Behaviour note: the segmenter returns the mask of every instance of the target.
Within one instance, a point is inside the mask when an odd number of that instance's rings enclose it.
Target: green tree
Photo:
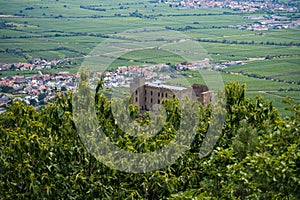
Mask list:
[[[0,199],[40,199],[44,198],[75,199],[166,199],[172,197],[176,199],[188,199],[194,197],[212,199],[299,199],[300,170],[300,106],[288,99],[289,110],[295,114],[291,117],[283,120],[271,103],[260,98],[253,100],[245,98],[245,86],[234,83],[226,85],[227,115],[219,141],[207,156],[199,159],[199,151],[211,122],[212,115],[210,105],[204,109],[199,103],[199,123],[196,136],[189,150],[183,154],[175,163],[162,169],[151,172],[136,174],[122,172],[108,167],[101,163],[87,150],[77,132],[73,117],[74,105],[71,100],[77,96],[68,93],[59,95],[53,103],[49,103],[40,110],[20,102],[16,102],[0,115]],[[135,152],[150,152],[160,148],[172,141],[177,133],[182,111],[178,99],[167,99],[163,105],[166,111],[166,122],[163,128],[154,138],[141,138],[133,137],[118,126],[112,112],[112,100],[107,99],[102,93],[100,84],[94,97],[99,125],[114,144],[123,149]],[[150,112],[143,115],[139,114],[136,106],[130,105],[126,102],[117,105],[116,109],[124,109],[125,106],[129,106],[128,112],[132,119],[145,126],[150,123]],[[86,95],[90,95],[86,90],[82,90]],[[86,114],[86,123],[90,120]],[[158,122],[164,118],[157,118]],[[87,78],[82,75],[82,79]],[[82,99],[82,103],[87,100]]]

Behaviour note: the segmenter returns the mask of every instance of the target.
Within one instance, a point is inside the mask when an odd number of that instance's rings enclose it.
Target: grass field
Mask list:
[[[280,82],[268,80],[254,78],[241,75],[224,73],[222,72],[216,72],[212,71],[211,73],[209,72],[205,72],[206,77],[205,78],[212,81],[215,79],[216,73],[220,73],[222,77],[222,81],[226,84],[230,82],[236,81],[240,83],[245,83],[247,86],[247,91],[253,91],[251,92],[258,91],[256,92],[263,91],[272,91],[294,89],[299,89],[300,91],[300,86],[298,85]],[[188,72],[182,72],[176,75],[181,78],[179,78],[170,80],[170,82],[175,83],[184,84],[186,78],[188,80],[189,84],[198,83],[203,84],[205,83],[203,77],[201,77],[201,71],[197,72],[190,71]]]
[[[42,1],[32,0],[25,3],[15,0],[13,8],[9,2],[3,2],[0,12],[8,15],[21,14],[27,15],[26,17],[14,18],[3,18],[2,20],[6,23],[14,24],[12,27],[3,27],[0,29],[2,37],[0,44],[0,49],[14,49],[19,48],[27,51],[42,50],[47,51],[38,56],[47,58],[46,52],[58,47],[63,47],[75,50],[81,53],[87,54],[100,42],[104,40],[100,36],[111,35],[127,30],[144,27],[161,27],[182,28],[189,26],[195,28],[188,31],[182,32],[195,39],[206,39],[238,41],[254,41],[256,44],[262,41],[279,42],[298,42],[299,30],[276,30],[259,34],[253,31],[229,29],[209,28],[212,27],[242,24],[247,24],[253,22],[250,20],[243,19],[243,15],[223,15],[223,12],[230,11],[225,9],[180,10],[170,8],[166,5],[162,4],[151,4],[146,1],[128,1],[121,3],[94,1],[90,0],[83,3],[80,1]],[[206,44],[202,43],[203,47],[207,50],[215,61],[232,60],[244,59],[248,57],[255,57],[266,56],[266,51],[270,55],[274,56],[282,54],[294,55],[299,53],[299,48],[266,46],[262,45],[227,45],[210,43]],[[105,12],[94,11],[80,8],[81,5],[94,5],[105,8]],[[147,18],[131,17],[130,14],[136,11],[146,16],[156,16],[153,18]],[[70,35],[79,33],[80,37],[61,37],[61,35]],[[191,16],[194,14],[207,14],[204,16]],[[26,36],[31,37],[30,39],[26,38],[19,38]],[[15,56],[11,53],[12,62]],[[122,17],[114,16],[119,13]],[[30,7],[34,8],[31,10],[25,9]],[[12,39],[6,38],[8,35]],[[76,57],[76,54],[71,56]]]
[[[204,49],[208,50],[207,51],[211,56],[215,62],[217,62],[229,60],[245,60],[249,58],[256,58],[269,56],[292,55],[299,55],[299,47],[293,47],[279,46],[275,47],[272,45],[251,45],[247,44],[243,45],[233,44],[224,44],[214,43],[200,42]]]
[[[299,67],[300,59],[299,55],[294,57],[274,58],[275,59],[265,60],[253,61],[243,65],[228,67],[230,68],[225,69],[225,71],[241,73],[246,74],[253,74],[263,76],[271,77],[274,79],[289,81],[299,82],[300,69]]]
[[[265,31],[258,32],[254,31],[243,30],[224,28],[217,31],[213,29],[199,29],[191,30],[189,34],[190,35],[195,38],[200,39],[220,40],[219,41],[225,40],[241,42],[243,41],[252,42],[252,41],[257,44],[261,43],[262,42],[273,42],[278,44],[279,43],[288,43],[292,42],[297,43],[299,42],[299,38],[300,30],[298,29],[277,29]]]
[[[144,64],[151,63],[155,64],[164,63],[170,63],[174,65],[175,64],[180,63],[185,61],[184,59],[172,53],[165,51],[159,50],[155,50],[147,49],[149,50],[136,51],[128,52],[130,53],[124,55],[122,58],[128,60],[127,62],[132,63],[132,65]],[[116,60],[116,61],[112,63],[111,67],[122,66],[122,61],[118,60]],[[123,65],[127,65],[129,64],[123,61]]]
[[[246,97],[254,99],[259,96],[265,99],[272,101],[273,105],[278,108],[279,111],[282,116],[286,116],[292,114],[284,109],[289,106],[281,102],[287,97],[294,99],[296,103],[300,103],[300,86],[298,85],[267,80],[260,79],[239,75],[220,72],[221,78],[217,77],[216,72],[205,72],[206,78],[205,76],[206,82],[201,75],[201,71],[197,72],[197,71],[193,72],[189,72],[184,72],[176,74],[177,78],[174,78],[167,82],[173,83],[171,84],[190,85],[195,83],[202,84],[206,84],[209,86],[215,87],[215,85],[225,85],[231,82],[235,81],[241,84],[246,84]],[[223,81],[223,83],[214,83],[218,81]],[[298,90],[296,91],[287,91],[289,90]],[[277,91],[281,89],[283,91]]]

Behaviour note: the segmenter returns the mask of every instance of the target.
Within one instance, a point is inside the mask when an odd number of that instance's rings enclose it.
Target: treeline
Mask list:
[[[175,28],[168,26],[164,27],[167,29],[179,31],[186,31],[196,29],[231,29],[231,27],[227,26],[216,26],[214,25],[210,26],[206,26],[206,25],[201,27],[197,27],[189,26],[190,25],[183,27]],[[192,23],[194,24],[198,24],[196,25],[200,24],[200,23],[196,21],[194,22]]]
[[[196,41],[203,42],[215,43],[230,44],[247,44],[245,45],[251,44],[251,45],[253,44],[258,45],[256,44],[262,45],[266,45],[283,46],[300,46],[300,43],[292,42],[288,43],[284,42],[279,42],[279,43],[267,41],[266,42],[262,41],[261,42],[249,41],[234,41],[223,39],[225,40],[221,40],[205,39],[199,39]]]
[[[132,13],[129,13],[130,18],[131,17],[148,18],[153,19],[157,19],[157,17],[181,17],[188,16],[186,17],[191,16],[209,16],[226,15],[233,15],[233,13],[228,13],[226,12],[222,14],[208,13],[199,14],[199,13],[190,14],[186,13],[182,14],[162,14],[148,15],[144,15],[144,14],[137,11],[136,11]],[[125,15],[124,17],[126,17]]]
[[[284,82],[284,83],[300,85],[300,81],[293,81],[280,79],[270,76],[268,76],[256,74],[250,73],[252,74],[246,73],[241,70],[241,71],[236,72],[244,76],[255,78],[267,80],[279,82]],[[225,73],[232,73],[221,69],[218,70],[221,71]],[[292,88],[287,90],[291,91],[293,91],[296,89]],[[298,91],[298,90],[299,89],[295,90]],[[281,88],[280,90],[282,90]]]
[[[287,100],[289,110],[294,114],[286,120],[281,118],[271,102],[258,98],[254,100],[245,98],[245,86],[235,83],[231,83],[225,87],[226,99],[226,106],[218,109],[226,110],[227,114],[222,128],[219,132],[220,138],[209,154],[204,157],[199,156],[201,152],[201,146],[206,135],[209,127],[213,127],[211,105],[205,108],[199,104],[199,119],[198,124],[195,128],[196,134],[190,147],[174,164],[151,172],[143,173],[127,173],[108,167],[100,162],[87,150],[78,134],[76,124],[90,121],[88,110],[82,110],[77,113],[72,113],[75,108],[72,99],[77,96],[65,95],[60,95],[54,103],[47,104],[44,108],[37,110],[20,102],[8,107],[6,112],[0,115],[0,199],[37,199],[48,198],[71,199],[166,199],[172,197],[179,199],[188,199],[192,197],[218,199],[299,199],[300,175],[300,105],[295,105],[291,100]],[[166,111],[166,122],[156,136],[151,138],[140,138],[132,136],[131,129],[127,132],[122,131],[112,110],[112,101],[104,97],[100,90],[95,96],[95,106],[98,125],[115,145],[124,150],[134,152],[150,152],[170,143],[176,135],[180,125],[182,109],[176,99],[168,99],[163,105]],[[141,126],[149,124],[150,119],[147,113],[143,115],[139,114],[136,106],[131,106],[127,113],[139,122]],[[75,123],[74,116],[81,113],[85,118]],[[130,165],[126,159],[120,158],[120,162]],[[116,109],[124,109],[122,104],[117,104]],[[79,99],[79,104],[86,102]],[[84,92],[89,95],[84,89],[78,92]]]
[[[267,76],[255,74],[251,74],[245,73],[241,71],[242,72],[238,72],[245,76],[256,78],[267,80],[275,81],[278,82],[282,82],[291,84],[295,84],[300,85],[300,81],[292,81],[280,79],[270,76]]]
[[[107,9],[98,7],[86,6],[80,5],[80,8],[89,10],[98,11],[107,11],[105,10]]]
[[[58,33],[53,35],[48,34],[42,35],[26,35],[16,36],[2,35],[2,37],[0,38],[5,39],[21,38],[44,38],[59,37],[66,37],[79,36],[81,35],[69,34],[62,34]]]
[[[135,11],[127,14],[124,14],[116,13],[112,15],[102,15],[82,16],[64,16],[61,14],[55,16],[51,13],[48,17],[45,12],[39,17],[34,17],[37,18],[54,18],[56,19],[63,18],[105,18],[110,17],[108,18],[119,17],[136,17],[140,18],[153,19],[157,20],[158,17],[174,17],[195,16],[210,16],[231,15],[238,15],[235,13],[230,13],[226,12],[222,14],[211,13],[207,13],[199,14],[200,13],[190,14],[186,13],[182,14],[161,14],[163,13],[147,15],[142,13],[142,12]],[[89,6],[85,6],[81,5],[80,8],[95,11],[99,11],[104,12],[108,10],[123,10],[128,9],[131,7],[121,5],[120,7],[112,8],[104,8]],[[24,17],[28,17],[28,15],[26,14],[19,13],[15,13],[14,16]]]
[[[78,32],[73,32],[67,33],[60,31],[54,31],[56,30],[50,32],[59,32],[55,34],[33,35],[28,35],[14,36],[2,35],[2,39],[22,38],[43,38],[60,37],[65,37],[82,36],[90,36],[99,37],[108,38],[108,36],[103,34],[96,33]]]
[[[129,13],[129,17],[135,17],[142,18],[151,19],[155,19],[156,21],[157,17],[157,16],[161,16],[163,15],[145,15],[141,13],[137,10],[135,12],[131,12]]]
[[[86,55],[86,53],[77,51],[77,50],[65,47],[56,47],[58,48],[43,49],[25,50],[21,48],[7,49],[9,48],[3,49],[5,50],[1,49],[3,50],[0,49],[0,52],[6,53],[10,53],[18,55],[22,55],[24,53],[42,52],[51,51],[58,51],[65,50],[70,52],[77,53],[82,55]]]

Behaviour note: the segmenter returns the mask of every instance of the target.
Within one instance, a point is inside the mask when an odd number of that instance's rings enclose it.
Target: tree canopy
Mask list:
[[[175,163],[156,171],[143,173],[127,173],[108,167],[97,160],[83,144],[77,132],[72,113],[72,94],[60,95],[53,103],[49,103],[43,108],[38,110],[21,102],[16,102],[7,108],[6,112],[0,115],[0,199],[39,199],[43,198],[76,199],[173,199],[190,199],[194,197],[212,199],[299,199],[300,177],[300,106],[288,99],[286,101],[289,110],[295,114],[291,117],[283,119],[269,101],[258,98],[254,100],[245,98],[245,86],[237,83],[231,83],[226,86],[226,117],[219,140],[210,153],[204,157],[199,157],[199,151],[211,122],[211,105],[204,107],[199,103],[200,118],[196,129],[196,135],[190,147]],[[95,97],[96,101],[95,107],[100,126],[113,143],[126,151],[139,152],[150,152],[161,148],[175,137],[180,119],[180,107],[177,99],[169,99],[165,101],[164,106],[167,112],[167,118],[164,127],[154,138],[136,138],[121,130],[116,124],[115,118],[112,113],[111,101],[102,94],[98,92]],[[147,113],[143,115],[139,114],[136,106],[130,105],[130,116],[143,124],[149,123],[151,119]]]

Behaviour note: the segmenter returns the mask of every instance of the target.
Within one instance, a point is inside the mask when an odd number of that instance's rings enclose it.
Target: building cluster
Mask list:
[[[37,105],[44,104],[53,99],[56,95],[56,91],[60,91],[73,90],[75,87],[75,81],[78,76],[77,74],[71,74],[68,72],[58,72],[53,75],[49,74],[45,74],[35,75],[29,77],[23,76],[13,76],[5,77],[0,79],[0,86],[1,92],[5,93],[9,93],[13,94],[18,97],[14,98],[14,100],[19,100],[24,101],[28,104]],[[11,102],[12,99],[7,97],[6,95],[2,94],[2,98],[0,100],[0,106],[6,105],[6,104]]]
[[[299,10],[296,8],[298,7],[290,6],[286,4],[277,3],[273,1],[231,1],[227,0],[223,1],[199,0],[190,0],[174,1],[160,0],[156,0],[158,1],[156,2],[170,4],[168,5],[177,7],[194,8],[226,8],[237,11],[244,12],[255,12],[260,10],[275,11],[289,11],[291,12]]]
[[[67,58],[55,60],[48,61],[44,59],[39,58],[35,58],[31,63],[20,62],[11,64],[5,63],[0,63],[0,71],[14,70],[19,71],[39,70],[46,69],[50,69],[53,67],[66,62],[70,60]]]
[[[179,63],[174,66],[176,66],[176,70],[179,71],[193,70],[206,69],[211,69],[212,67],[210,63],[210,60],[207,58],[204,59],[200,61],[191,62],[187,62]]]
[[[76,87],[76,81],[80,74],[71,74],[68,72],[58,72],[54,74],[43,74],[39,70],[39,73],[31,76],[21,76],[17,75],[0,78],[0,90],[3,95],[0,98],[0,107],[10,103],[13,99],[3,94],[11,94],[15,95],[14,100],[19,100],[24,101],[28,104],[37,105],[44,104],[53,99],[58,91],[74,90]],[[197,62],[184,62],[173,66],[165,64],[159,64],[143,66],[121,66],[114,70],[108,70],[104,72],[92,72],[91,82],[99,80],[96,78],[103,75],[104,81],[104,86],[109,88],[114,87],[129,87],[135,77],[141,76],[146,77],[147,81],[155,80],[162,81],[172,78],[175,71],[179,71],[203,69],[207,69],[209,65],[209,59],[205,59]]]
[[[8,96],[4,94],[0,94],[0,108],[6,105],[12,101]],[[3,109],[0,109],[0,113],[1,115],[1,110]]]
[[[281,29],[296,28],[300,28],[300,19],[294,20],[292,20],[286,17],[284,17],[273,15],[270,15],[266,16],[245,16],[244,19],[254,20],[258,20],[252,24],[236,26],[233,27],[243,30],[248,30],[261,31],[275,29]]]
[[[115,70],[106,71],[100,74],[104,76],[104,85],[107,87],[129,87],[130,83],[132,82],[134,77],[141,76],[146,77],[147,80],[157,80],[164,81],[168,79],[172,78],[173,72],[176,71],[194,70],[205,69],[211,69],[210,61],[207,57],[206,59],[200,61],[194,62],[185,62],[177,64],[173,66],[165,64],[159,64],[143,66],[123,66],[119,67]]]
[[[171,68],[171,66],[164,64],[157,64],[159,65],[141,66],[123,66],[119,67],[115,70],[112,70],[106,71],[102,73],[104,77],[104,85],[107,87],[129,87],[129,85],[132,81],[134,76],[144,76],[150,79],[165,80],[171,78],[169,74],[164,74],[164,72],[170,72]]]

